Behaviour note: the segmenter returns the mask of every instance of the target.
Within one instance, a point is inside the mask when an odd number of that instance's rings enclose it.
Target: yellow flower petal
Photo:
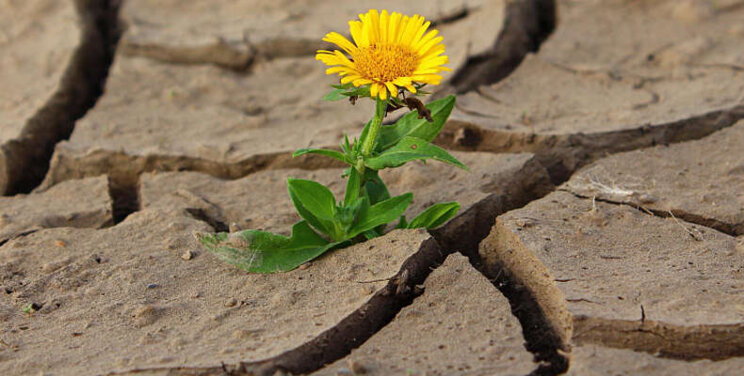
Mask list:
[[[370,84],[374,81],[368,79],[360,78],[358,79],[357,79],[352,82],[354,86],[358,87],[364,85]]]
[[[427,51],[422,50],[424,49],[422,48],[426,45],[436,37],[439,31],[435,29],[430,31],[422,38],[416,43],[414,44],[413,48],[422,55]]]
[[[358,79],[361,77],[357,76],[349,75],[351,76],[346,76],[341,78],[340,82],[342,83],[340,84],[345,84],[351,82],[352,82],[356,79]]]
[[[322,40],[330,43],[333,43],[344,49],[347,53],[352,54],[357,50],[357,47],[353,44],[345,37],[335,32],[331,32],[326,35]]]
[[[389,15],[387,11],[388,10],[383,10],[380,16],[380,25],[379,29],[380,33],[380,41],[384,43],[388,43],[389,42],[388,38],[389,24]]]
[[[436,67],[441,66],[449,61],[447,56],[439,56],[433,58],[423,59],[419,66],[419,69],[424,69]]]
[[[344,74],[344,72],[348,72],[350,70],[349,69],[345,67],[333,66],[335,67],[328,68],[325,73],[328,75],[337,73],[341,73]]]
[[[362,29],[362,21],[349,21],[350,32],[353,40],[357,47],[363,48],[368,46],[368,40],[363,36]]]
[[[400,88],[416,93],[415,83],[438,85],[442,79],[441,72],[451,70],[443,65],[448,63],[443,39],[435,29],[429,30],[431,23],[418,15],[406,16],[396,12],[380,11],[373,9],[360,15],[358,20],[349,21],[350,39],[336,32],[329,32],[322,40],[339,46],[339,51],[318,50],[315,58],[327,65],[326,74],[338,74],[342,84],[351,83],[355,86],[369,85],[371,97],[385,99],[391,96],[397,96]]]
[[[431,23],[431,22],[428,21],[424,22],[421,27],[420,25],[416,31],[416,33],[412,39],[408,44],[412,46],[415,46],[421,39],[428,29]]]
[[[390,17],[388,28],[388,43],[397,43],[398,37],[398,32],[401,22],[401,13],[394,12]]]
[[[380,31],[380,16],[377,10],[373,9],[368,12],[367,16],[368,22],[370,26],[369,31],[370,40],[371,44],[381,42]]]
[[[444,38],[440,36],[435,38],[434,38],[429,41],[420,48],[419,51],[420,54],[425,56],[429,50],[431,50],[436,44],[440,43],[443,39]]]
[[[372,83],[370,87],[370,95],[373,97],[377,97],[380,89],[379,84],[375,83]]]
[[[392,82],[396,85],[401,86],[410,85],[412,81],[413,80],[409,77],[400,77],[398,78],[397,78]]]
[[[397,94],[398,93],[398,89],[397,88],[394,84],[390,82],[386,82],[385,85],[390,92],[393,96]]]

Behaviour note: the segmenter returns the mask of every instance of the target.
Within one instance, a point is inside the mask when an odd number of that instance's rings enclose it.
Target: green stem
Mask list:
[[[359,195],[362,195],[366,184],[365,173],[364,159],[370,157],[373,151],[378,138],[381,126],[387,110],[387,102],[379,99],[375,99],[376,104],[375,113],[371,121],[367,136],[361,148],[361,157],[355,167],[360,177],[360,190]]]
[[[376,105],[375,114],[372,120],[368,135],[364,142],[361,149],[361,153],[364,158],[370,157],[374,149],[380,130],[382,122],[386,112],[387,106],[387,102],[376,98]]]

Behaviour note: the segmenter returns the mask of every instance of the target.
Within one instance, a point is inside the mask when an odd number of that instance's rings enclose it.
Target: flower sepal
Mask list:
[[[345,83],[347,84],[331,85],[335,89],[322,98],[325,101],[336,101],[345,99],[349,99],[354,103],[358,98],[362,98],[367,97],[371,98],[370,90],[370,86],[366,85],[358,87],[354,87],[352,83]]]

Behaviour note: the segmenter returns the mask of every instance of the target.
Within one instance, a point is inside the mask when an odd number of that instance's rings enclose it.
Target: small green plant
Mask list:
[[[33,303],[30,303],[28,304],[22,308],[22,311],[27,314],[30,314],[36,311],[35,306]]]
[[[341,85],[333,85],[334,90],[323,99],[331,101],[347,99],[354,103],[361,98],[370,98],[375,101],[375,113],[358,138],[351,140],[346,136],[339,150],[321,149],[300,149],[293,155],[319,154],[348,164],[342,176],[347,179],[345,195],[339,201],[328,188],[314,181],[290,178],[287,183],[290,198],[302,220],[294,225],[290,237],[257,230],[249,230],[233,233],[204,234],[199,236],[203,245],[225,262],[254,273],[270,273],[288,271],[329,251],[383,235],[391,222],[398,221],[395,228],[436,228],[457,214],[460,205],[456,202],[440,203],[431,206],[408,222],[404,213],[413,200],[412,192],[392,197],[379,175],[380,170],[399,167],[410,161],[433,159],[467,170],[466,166],[443,149],[431,143],[441,131],[455,104],[455,96],[449,96],[424,106],[415,96],[427,94],[421,90],[426,84],[439,84],[447,58],[436,30],[426,31],[431,24],[419,16],[410,17],[372,10],[349,23],[354,43],[337,33],[329,33],[323,40],[339,45],[351,58],[338,51],[319,50],[316,58],[331,66],[326,73],[342,75]],[[401,108],[410,108],[410,112],[391,125],[382,125],[387,113]]]

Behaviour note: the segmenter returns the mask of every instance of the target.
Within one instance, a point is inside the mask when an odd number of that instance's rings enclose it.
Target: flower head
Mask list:
[[[339,33],[333,32],[326,35],[323,40],[337,45],[345,52],[322,50],[317,51],[316,58],[331,67],[326,70],[326,74],[340,74],[342,84],[350,83],[357,87],[368,85],[371,97],[385,100],[389,97],[397,97],[399,87],[405,88],[412,93],[416,93],[415,84],[427,84],[438,85],[442,79],[441,72],[451,70],[444,66],[448,61],[448,57],[444,55],[445,47],[436,29],[427,31],[431,23],[418,15],[411,17],[395,12],[389,14],[385,9],[381,13],[373,9],[364,14],[360,14],[358,19],[349,22],[353,43]]]

